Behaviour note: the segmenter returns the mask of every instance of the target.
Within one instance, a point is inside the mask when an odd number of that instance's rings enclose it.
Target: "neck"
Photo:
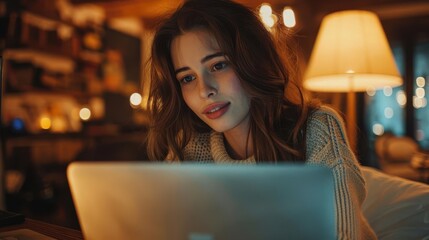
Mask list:
[[[240,129],[242,130],[237,129],[231,130],[227,132],[224,132],[225,146],[228,153],[232,158],[237,159],[246,159],[250,156],[253,155],[253,145],[251,140],[251,136],[249,128],[244,129]]]

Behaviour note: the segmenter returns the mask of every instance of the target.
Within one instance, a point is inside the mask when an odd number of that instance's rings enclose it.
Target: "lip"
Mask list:
[[[231,102],[228,102],[224,103],[216,103],[208,105],[204,110],[203,113],[205,115],[210,119],[216,119],[220,117],[229,109],[230,103]]]

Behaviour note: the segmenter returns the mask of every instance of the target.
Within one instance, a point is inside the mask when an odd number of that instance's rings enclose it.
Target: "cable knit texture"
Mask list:
[[[337,232],[337,239],[376,239],[375,233],[371,228],[362,213],[361,206],[366,196],[365,183],[358,163],[348,144],[344,129],[344,125],[340,117],[335,111],[330,108],[324,106],[312,113],[308,120],[306,137],[307,143],[306,156],[307,154],[306,164],[313,164],[328,166],[332,171],[334,176],[336,208]],[[204,163],[256,164],[255,160],[253,156],[243,160],[234,160],[228,154],[225,147],[222,133],[212,132],[200,134],[194,137],[184,149],[184,156],[186,161],[194,161]]]

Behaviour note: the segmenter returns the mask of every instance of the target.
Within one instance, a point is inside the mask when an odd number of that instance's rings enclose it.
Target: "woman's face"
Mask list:
[[[185,102],[192,111],[203,121],[213,129],[218,132],[227,132],[235,129],[247,132],[249,121],[249,113],[250,99],[244,90],[238,77],[228,60],[218,45],[214,37],[206,31],[202,30],[191,30],[173,39],[171,50],[171,54],[177,80],[180,84],[183,97]]]

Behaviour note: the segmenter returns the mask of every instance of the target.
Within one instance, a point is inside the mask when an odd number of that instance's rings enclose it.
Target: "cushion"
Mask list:
[[[362,206],[362,210],[372,228],[373,228],[379,239],[387,239],[391,240],[396,239],[425,239],[429,240],[429,185],[404,179],[399,177],[390,176],[375,169],[367,167],[362,167],[362,172],[367,184],[367,197]]]

